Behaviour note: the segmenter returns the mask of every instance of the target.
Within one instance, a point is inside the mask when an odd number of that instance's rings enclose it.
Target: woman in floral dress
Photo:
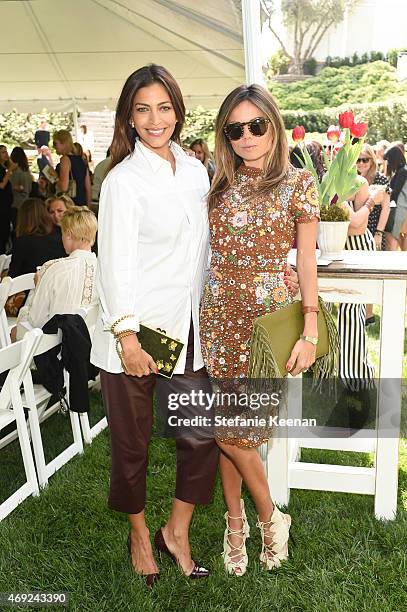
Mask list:
[[[250,341],[254,319],[286,305],[292,300],[283,280],[288,254],[295,236],[298,244],[297,267],[304,309],[304,336],[317,338],[317,284],[315,246],[319,208],[317,192],[312,176],[307,171],[293,169],[288,163],[288,147],[281,114],[272,96],[259,85],[239,86],[227,96],[220,109],[216,124],[216,171],[209,196],[209,216],[212,255],[210,268],[201,307],[201,341],[205,365],[212,379],[243,379],[247,377],[250,352]],[[257,431],[239,436],[232,427],[230,431],[220,428],[217,432],[217,440],[222,452],[220,466],[227,510],[223,557],[227,571],[240,576],[245,573],[247,564],[245,541],[249,531],[241,495],[242,479],[250,491],[257,509],[263,544],[260,560],[268,570],[278,566],[288,555],[287,542],[291,518],[279,511],[272,501],[263,465],[256,449],[265,439]],[[296,342],[286,366],[287,371],[294,375],[308,368],[315,360],[315,346],[312,341],[301,338]]]

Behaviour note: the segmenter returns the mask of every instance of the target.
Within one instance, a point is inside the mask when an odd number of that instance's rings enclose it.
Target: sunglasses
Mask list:
[[[370,162],[370,158],[359,158],[358,160],[357,158],[357,163],[366,163]]]
[[[263,136],[266,132],[268,127],[269,119],[265,117],[259,117],[247,122],[238,122],[227,124],[224,128],[224,132],[227,138],[231,141],[236,141],[243,137],[244,131],[244,126],[247,125],[251,134],[258,137]]]

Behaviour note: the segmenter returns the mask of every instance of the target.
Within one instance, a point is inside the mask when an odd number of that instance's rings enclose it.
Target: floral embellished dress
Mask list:
[[[284,306],[292,301],[284,281],[284,273],[287,263],[287,257],[294,240],[297,223],[306,223],[319,219],[318,193],[312,175],[306,170],[290,169],[285,179],[268,194],[248,200],[262,175],[262,170],[242,165],[237,171],[234,184],[222,196],[217,207],[209,215],[212,253],[210,267],[201,305],[200,323],[202,352],[209,376],[215,379],[234,379],[247,377],[250,352],[250,341],[254,319]]]

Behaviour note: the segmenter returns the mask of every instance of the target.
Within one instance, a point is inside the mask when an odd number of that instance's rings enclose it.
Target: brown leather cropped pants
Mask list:
[[[102,370],[100,375],[103,398],[107,412],[111,441],[111,455],[112,459],[110,489],[108,504],[111,509],[131,514],[140,512],[144,509],[146,500],[146,476],[148,461],[148,448],[151,436],[153,420],[153,396],[158,376],[153,374],[139,378],[123,374],[113,374]],[[175,498],[193,504],[207,504],[211,502],[216,476],[219,454],[219,450],[214,437],[202,437],[190,438],[182,437],[176,439],[176,481]],[[172,378],[182,378],[183,389],[188,384],[194,386],[197,378],[207,379],[205,368],[193,373],[193,331],[191,326],[187,350],[185,373]]]

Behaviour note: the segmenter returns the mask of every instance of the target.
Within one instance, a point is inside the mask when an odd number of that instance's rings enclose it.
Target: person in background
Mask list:
[[[46,120],[42,119],[40,123],[39,129],[35,132],[34,137],[34,141],[37,147],[38,155],[40,155],[42,146],[44,146],[48,148],[50,140],[50,134]]]
[[[16,277],[20,275],[37,271],[37,267],[42,266],[45,262],[49,260],[66,256],[61,239],[60,234],[53,233],[53,223],[43,200],[36,198],[27,198],[18,211],[16,233],[16,238],[13,249],[9,270],[9,277]]]
[[[76,195],[72,198],[76,205],[91,205],[91,184],[89,170],[81,155],[77,155],[70,132],[66,130],[60,130],[54,133],[53,138],[54,146],[58,155],[61,155],[60,163],[57,165],[56,170],[59,178],[56,184],[57,192],[67,193],[69,188],[69,180],[74,179],[76,186]]]
[[[49,197],[52,195],[53,188],[51,184],[45,176],[44,174],[40,173],[37,182],[33,181],[32,188],[30,193],[30,197],[39,198],[45,201]]]
[[[390,200],[388,193],[384,190],[379,190],[382,196],[382,200],[376,203],[371,212],[368,219],[368,227],[375,239],[376,250],[380,250],[385,248],[384,235],[384,230],[386,225],[390,210],[389,204]],[[373,147],[368,144],[364,144],[357,160],[357,167],[358,173],[366,179],[369,186],[372,185],[388,186],[388,178],[377,169],[377,162],[375,153]],[[377,190],[373,189],[374,193]]]
[[[84,307],[89,308],[97,304],[96,275],[97,261],[96,256],[91,250],[94,243],[97,229],[97,221],[95,215],[86,207],[71,206],[61,220],[62,239],[65,251],[69,256],[45,262],[38,273],[35,287],[30,293],[26,303],[20,310],[17,320],[17,327],[12,330],[12,340],[21,339],[27,329],[35,327],[42,328],[55,314],[74,314],[78,309]]]
[[[390,210],[390,197],[386,191],[381,190],[382,200],[376,203],[369,215],[368,220],[368,228],[374,238],[376,250],[385,250],[385,239],[384,232]],[[372,146],[365,143],[363,146],[356,163],[358,173],[366,179],[369,185],[376,185],[387,186],[388,180],[386,176],[378,171],[376,155]],[[370,304],[366,304],[366,325],[374,324],[375,320],[373,314],[373,306]]]
[[[92,132],[88,129],[86,124],[80,124],[80,132],[78,135],[78,140],[81,145],[83,149],[83,152],[86,157],[89,165],[90,164],[94,150],[94,136]]]
[[[17,211],[21,206],[24,201],[28,198],[31,192],[33,179],[30,171],[27,157],[24,151],[21,147],[14,147],[9,158],[17,165],[12,176],[11,181],[13,192],[12,221],[14,228],[16,224]]]
[[[407,172],[406,159],[401,146],[396,144],[386,151],[384,156],[387,163],[387,176],[390,180],[391,197],[390,212],[389,218],[386,227],[386,244],[388,250],[396,250],[400,247],[402,251],[407,251],[407,229],[406,225],[407,215]]]
[[[200,138],[195,140],[190,144],[190,148],[194,153],[196,158],[201,161],[207,170],[210,182],[211,182],[215,173],[215,164],[212,156],[210,152],[206,141]]]
[[[97,164],[94,171],[92,187],[92,200],[93,204],[98,204],[102,184],[110,168],[111,164],[110,151],[110,147],[106,153],[106,158]]]
[[[9,243],[10,235],[11,210],[13,201],[13,193],[11,179],[16,168],[16,164],[10,160],[7,149],[5,145],[0,145],[0,254],[5,253]]]
[[[73,201],[69,196],[63,194],[59,196],[52,196],[47,199],[45,203],[47,210],[50,215],[54,225],[54,230],[58,231],[60,230],[61,222],[62,218],[67,210],[75,205]]]
[[[40,173],[43,172],[43,171],[46,166],[51,166],[49,167],[53,168],[53,162],[50,149],[47,146],[43,145],[40,149],[40,153],[37,157],[37,163],[38,169]]]
[[[386,150],[390,147],[390,142],[386,140],[382,140],[377,142],[375,146],[373,147],[376,155],[377,166],[377,170],[385,174],[386,170],[385,167],[384,154]]]

